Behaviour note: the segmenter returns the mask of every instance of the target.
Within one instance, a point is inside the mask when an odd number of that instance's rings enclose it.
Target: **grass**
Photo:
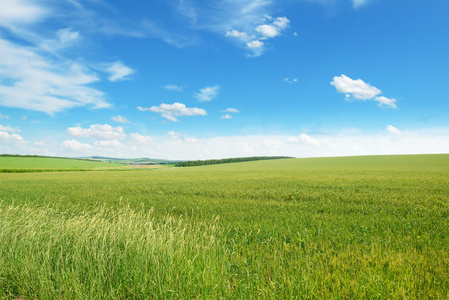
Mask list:
[[[136,299],[205,299],[297,298],[302,299],[448,299],[449,292],[449,155],[397,156],[277,160],[187,168],[167,168],[148,171],[31,173],[0,174],[0,299],[76,299],[99,298]]]

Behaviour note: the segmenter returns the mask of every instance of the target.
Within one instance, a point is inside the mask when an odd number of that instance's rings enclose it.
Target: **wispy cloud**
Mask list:
[[[169,91],[183,92],[181,91],[183,91],[183,87],[178,85],[172,84],[167,84],[169,85],[165,85],[164,88]]]
[[[107,124],[102,125],[100,124],[92,124],[89,128],[73,127],[69,127],[67,130],[67,134],[79,138],[93,138],[99,140],[122,140],[126,138],[126,135],[122,127],[113,127]]]
[[[0,11],[0,24],[4,26],[9,27],[18,24],[26,24],[35,22],[41,19],[47,15],[47,11],[43,7],[38,5],[35,1],[21,0],[2,0],[2,8]]]
[[[170,121],[176,122],[178,121],[177,117],[184,116],[204,116],[208,114],[204,109],[198,108],[189,108],[184,105],[185,104],[179,103],[167,104],[163,103],[158,106],[153,106],[148,108],[136,107],[140,111],[149,111],[161,114],[162,117]]]
[[[109,73],[111,75],[107,78],[112,82],[124,80],[130,80],[129,75],[131,75],[136,72],[132,69],[126,66],[121,62],[120,61],[116,61],[116,62],[104,65],[106,66],[105,71]]]
[[[221,119],[232,119],[232,115],[228,114],[224,115],[223,116],[222,114]]]
[[[334,76],[333,80],[330,84],[336,87],[337,92],[345,94],[345,99],[348,101],[354,99],[363,101],[368,100],[373,100],[378,102],[378,106],[382,107],[397,108],[396,103],[397,100],[393,98],[387,98],[383,96],[379,96],[382,92],[381,90],[367,83],[360,79],[354,80],[342,74],[341,76]]]
[[[4,115],[0,113],[0,119],[10,119],[9,115]]]
[[[199,93],[195,93],[194,95],[197,100],[201,102],[207,102],[212,100],[218,96],[218,94],[220,87],[219,85],[215,85],[215,86],[208,87],[201,89]]]
[[[87,86],[99,80],[95,73],[89,70],[86,66],[67,60],[58,63],[46,59],[31,49],[16,45],[0,38],[0,75],[10,80],[11,84],[0,84],[0,105],[18,108],[28,109],[45,112],[50,114],[75,107],[88,105],[95,108],[103,108],[111,105],[105,101],[103,92]]]
[[[239,113],[239,110],[234,108],[226,108],[228,109],[221,111],[223,112],[238,113]]]
[[[294,83],[298,82],[298,78],[291,79],[291,81],[289,78],[285,78],[284,77],[283,82],[290,83]]]
[[[118,123],[127,124],[131,123],[127,118],[119,115],[117,116],[115,116],[111,117],[111,120]]]
[[[368,0],[352,0],[353,6],[354,8],[358,8],[364,5],[370,1]]]

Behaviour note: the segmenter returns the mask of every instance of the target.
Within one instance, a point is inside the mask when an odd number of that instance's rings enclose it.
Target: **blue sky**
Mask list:
[[[417,1],[395,0],[224,0],[220,1],[178,0],[169,1],[37,0],[0,0],[0,153],[33,154],[78,157],[96,155],[119,157],[144,157],[174,159],[200,159],[260,155],[287,155],[296,157],[420,153],[449,153],[449,2],[444,0]]]

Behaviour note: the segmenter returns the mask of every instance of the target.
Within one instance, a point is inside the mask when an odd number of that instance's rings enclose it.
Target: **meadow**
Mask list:
[[[169,168],[145,170],[71,172],[0,173],[0,299],[316,299],[449,299],[449,155],[409,155],[404,156],[378,156],[271,160],[185,168]]]

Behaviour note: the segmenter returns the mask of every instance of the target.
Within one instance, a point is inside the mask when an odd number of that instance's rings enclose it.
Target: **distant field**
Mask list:
[[[449,155],[407,155],[273,160],[184,168],[127,171],[0,174],[0,299],[296,299],[449,299]]]
[[[39,170],[72,169],[112,169],[123,168],[124,166],[120,164],[91,161],[74,159],[43,157],[8,157],[0,156],[0,172],[7,170]]]

